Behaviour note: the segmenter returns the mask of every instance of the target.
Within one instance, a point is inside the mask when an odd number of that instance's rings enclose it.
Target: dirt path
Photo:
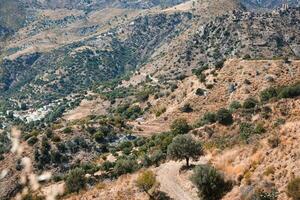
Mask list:
[[[179,174],[179,170],[182,165],[181,163],[175,162],[169,162],[164,164],[158,169],[157,174],[158,181],[159,181],[161,185],[160,188],[163,192],[166,192],[169,196],[175,200],[193,200],[192,195],[187,191],[185,191],[180,183],[178,178]]]
[[[181,167],[186,163],[182,162],[176,162],[172,161],[161,165],[157,170],[156,175],[157,173],[157,178],[160,184],[160,190],[168,194],[172,199],[177,200],[198,200],[197,192],[195,188],[193,188],[192,184],[189,180],[190,175],[191,171],[186,172],[180,174],[179,171]],[[197,162],[193,162],[193,164],[205,164],[209,158],[203,157],[205,158],[201,159]]]

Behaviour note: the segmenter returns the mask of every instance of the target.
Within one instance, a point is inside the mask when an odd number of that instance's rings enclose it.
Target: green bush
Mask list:
[[[222,198],[226,192],[230,190],[232,186],[231,182],[226,182],[221,174],[214,168],[208,165],[199,165],[194,168],[193,175],[191,176],[191,180],[193,183],[197,188],[198,189],[200,198],[204,199],[205,200],[218,200]]]
[[[233,101],[229,106],[230,111],[232,111],[232,112],[242,107],[241,103],[237,101]]]
[[[278,98],[293,98],[299,96],[300,96],[300,83],[298,83],[294,85],[281,88],[280,89],[278,93]]]
[[[248,141],[249,139],[255,132],[254,130],[255,128],[252,124],[248,123],[241,123],[240,126],[240,135],[241,139],[245,140],[243,141]]]
[[[199,96],[203,96],[205,94],[205,90],[201,88],[199,88],[197,89],[195,94]]]
[[[206,121],[210,123],[215,123],[217,121],[217,117],[215,113],[211,112],[206,112],[208,113],[205,113],[202,119],[204,120],[202,121]]]
[[[156,167],[158,167],[161,161],[165,159],[166,157],[166,155],[161,151],[163,150],[157,150],[155,151],[154,151],[150,158],[152,163],[156,165]]]
[[[95,141],[99,143],[103,143],[105,139],[105,137],[103,133],[99,131],[95,133],[94,136]]]
[[[76,168],[72,170],[68,173],[68,174],[65,181],[66,184],[66,188],[68,192],[79,192],[81,189],[85,187],[85,183],[86,183],[84,170],[80,168]]]
[[[244,101],[243,106],[244,109],[251,109],[255,108],[258,104],[258,102],[255,98],[249,97],[251,98],[248,98]]]
[[[67,128],[63,129],[63,132],[67,134],[68,133],[72,133],[72,129],[69,127],[65,127]]]
[[[152,195],[150,191],[157,183],[155,174],[152,171],[148,170],[149,171],[145,171],[140,174],[139,175],[136,181],[136,184],[139,189],[143,191],[149,195],[150,199],[152,199]]]
[[[189,124],[188,124],[186,119],[180,118],[175,120],[174,120],[171,125],[170,127],[172,132],[175,134],[184,134],[189,132],[190,128]]]
[[[180,108],[181,112],[183,112],[188,113],[193,111],[193,110],[190,104],[189,103],[185,103],[187,104],[184,104],[184,106]]]
[[[123,174],[131,173],[135,171],[139,168],[137,161],[135,160],[124,158],[122,159],[120,159],[116,161],[114,168],[114,173],[118,176],[122,175]]]
[[[262,102],[266,102],[273,98],[277,97],[277,90],[275,88],[271,87],[266,89],[261,92],[260,93],[260,98]]]
[[[288,183],[286,192],[288,196],[292,198],[294,200],[299,200],[300,198],[300,178],[298,177],[293,179]]]
[[[233,119],[232,115],[230,111],[224,108],[222,108],[219,110],[218,111],[216,115],[216,118],[219,123],[223,125],[231,125],[233,123]]]

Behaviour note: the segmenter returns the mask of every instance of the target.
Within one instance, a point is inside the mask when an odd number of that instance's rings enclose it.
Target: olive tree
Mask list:
[[[185,159],[187,167],[189,167],[189,162],[190,158],[195,159],[199,156],[203,155],[203,152],[201,144],[193,139],[190,135],[180,135],[176,137],[175,137],[172,142],[168,147],[167,152],[168,157],[174,160],[181,160]]]

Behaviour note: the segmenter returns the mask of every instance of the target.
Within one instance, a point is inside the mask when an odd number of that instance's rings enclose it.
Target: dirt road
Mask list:
[[[166,193],[172,198],[175,200],[198,200],[199,198],[197,195],[197,190],[193,187],[191,182],[189,180],[189,176],[190,178],[191,171],[182,173],[181,175],[179,172],[180,168],[186,163],[184,162],[177,162],[172,161],[165,163],[158,167],[156,174],[157,174],[157,178],[160,184],[160,190]],[[196,162],[197,163],[193,162],[193,164],[205,164],[209,158],[203,157],[203,158]]]

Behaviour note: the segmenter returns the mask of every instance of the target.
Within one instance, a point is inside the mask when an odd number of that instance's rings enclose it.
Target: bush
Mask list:
[[[186,105],[185,103],[183,107],[181,107],[180,111],[181,109],[181,113],[182,112],[188,113],[193,111],[193,110],[190,104],[188,103],[186,103]]]
[[[246,140],[244,141],[248,141],[252,134],[253,136],[254,132],[254,126],[252,124],[248,123],[241,123],[240,126],[240,135],[241,139]]]
[[[163,150],[157,150],[155,151],[154,151],[150,158],[152,163],[153,163],[157,166],[155,167],[158,167],[161,161],[166,158],[166,155],[161,151]]]
[[[249,98],[248,98],[244,101],[243,106],[244,109],[252,109],[256,107],[258,103],[259,102],[255,99],[251,97]]]
[[[102,132],[98,131],[98,132],[94,134],[94,138],[96,142],[101,143],[103,143],[105,139],[104,134]]]
[[[214,168],[208,165],[200,165],[195,167],[191,180],[193,183],[197,188],[199,192],[199,195],[202,199],[207,200],[218,200],[222,198],[226,192],[230,190],[231,188],[231,183],[225,181],[222,175]]]
[[[288,86],[280,89],[278,96],[280,98],[292,98],[296,97],[300,95],[300,83],[299,83],[297,84],[296,84],[292,86]]]
[[[131,173],[137,170],[138,169],[138,165],[137,161],[129,159],[120,159],[118,160],[117,160],[114,167],[114,171],[117,176],[119,176],[123,174]]]
[[[30,137],[27,141],[27,143],[31,146],[32,146],[38,141],[37,137],[33,136],[34,137]]]
[[[167,152],[167,154],[171,159],[176,160],[181,160],[185,159],[187,167],[189,166],[189,159],[191,158],[195,159],[202,155],[203,155],[203,150],[201,144],[193,139],[191,136],[187,135],[180,135],[176,137],[175,137],[172,142],[168,147]]]
[[[114,163],[109,161],[104,161],[101,166],[101,169],[105,171],[108,171],[114,167]]]
[[[271,87],[266,89],[261,92],[260,93],[260,99],[262,102],[266,102],[275,97],[277,97],[277,90],[275,88]]]
[[[233,119],[232,115],[230,111],[224,108],[222,108],[217,112],[216,117],[217,120],[220,124],[225,125],[231,125],[233,123]]]
[[[68,192],[76,192],[78,193],[80,189],[84,188],[85,186],[85,182],[86,182],[85,178],[85,174],[83,169],[79,168],[76,168],[72,170],[68,173],[65,183],[66,183],[66,188]]]
[[[175,120],[174,120],[171,125],[170,127],[173,133],[176,134],[184,134],[189,132],[190,128],[189,124],[187,123],[186,119],[180,118]]]
[[[139,189],[145,192],[151,197],[152,197],[150,190],[153,189],[157,182],[156,183],[156,178],[154,173],[152,171],[148,170],[146,171],[145,171],[140,174],[139,175],[136,181],[136,184]]]
[[[270,137],[268,140],[268,143],[271,148],[275,148],[279,146],[280,142],[281,142],[279,137],[277,136],[272,136],[274,137]]]
[[[211,112],[208,112],[204,114],[201,120],[204,124],[211,124],[217,122],[217,115],[215,113]]]
[[[205,94],[205,90],[201,88],[199,88],[197,89],[195,94],[199,96],[203,96]]]
[[[237,101],[233,101],[229,106],[230,111],[232,111],[232,112],[242,107],[241,103]]]
[[[288,183],[287,188],[287,192],[286,190],[287,195],[293,199],[294,200],[299,200],[300,198],[300,178],[298,177],[299,178],[295,178]]]
[[[69,127],[66,128],[62,131],[67,134],[68,133],[72,133],[72,129]]]
[[[258,191],[254,191],[256,192],[251,196],[249,200],[277,200],[278,196],[278,194],[277,190],[273,189],[273,190],[268,192],[259,190]]]
[[[158,106],[154,108],[153,107],[153,112],[154,112],[156,117],[158,117],[162,115],[162,114],[166,112],[166,110],[167,110],[165,106]]]

